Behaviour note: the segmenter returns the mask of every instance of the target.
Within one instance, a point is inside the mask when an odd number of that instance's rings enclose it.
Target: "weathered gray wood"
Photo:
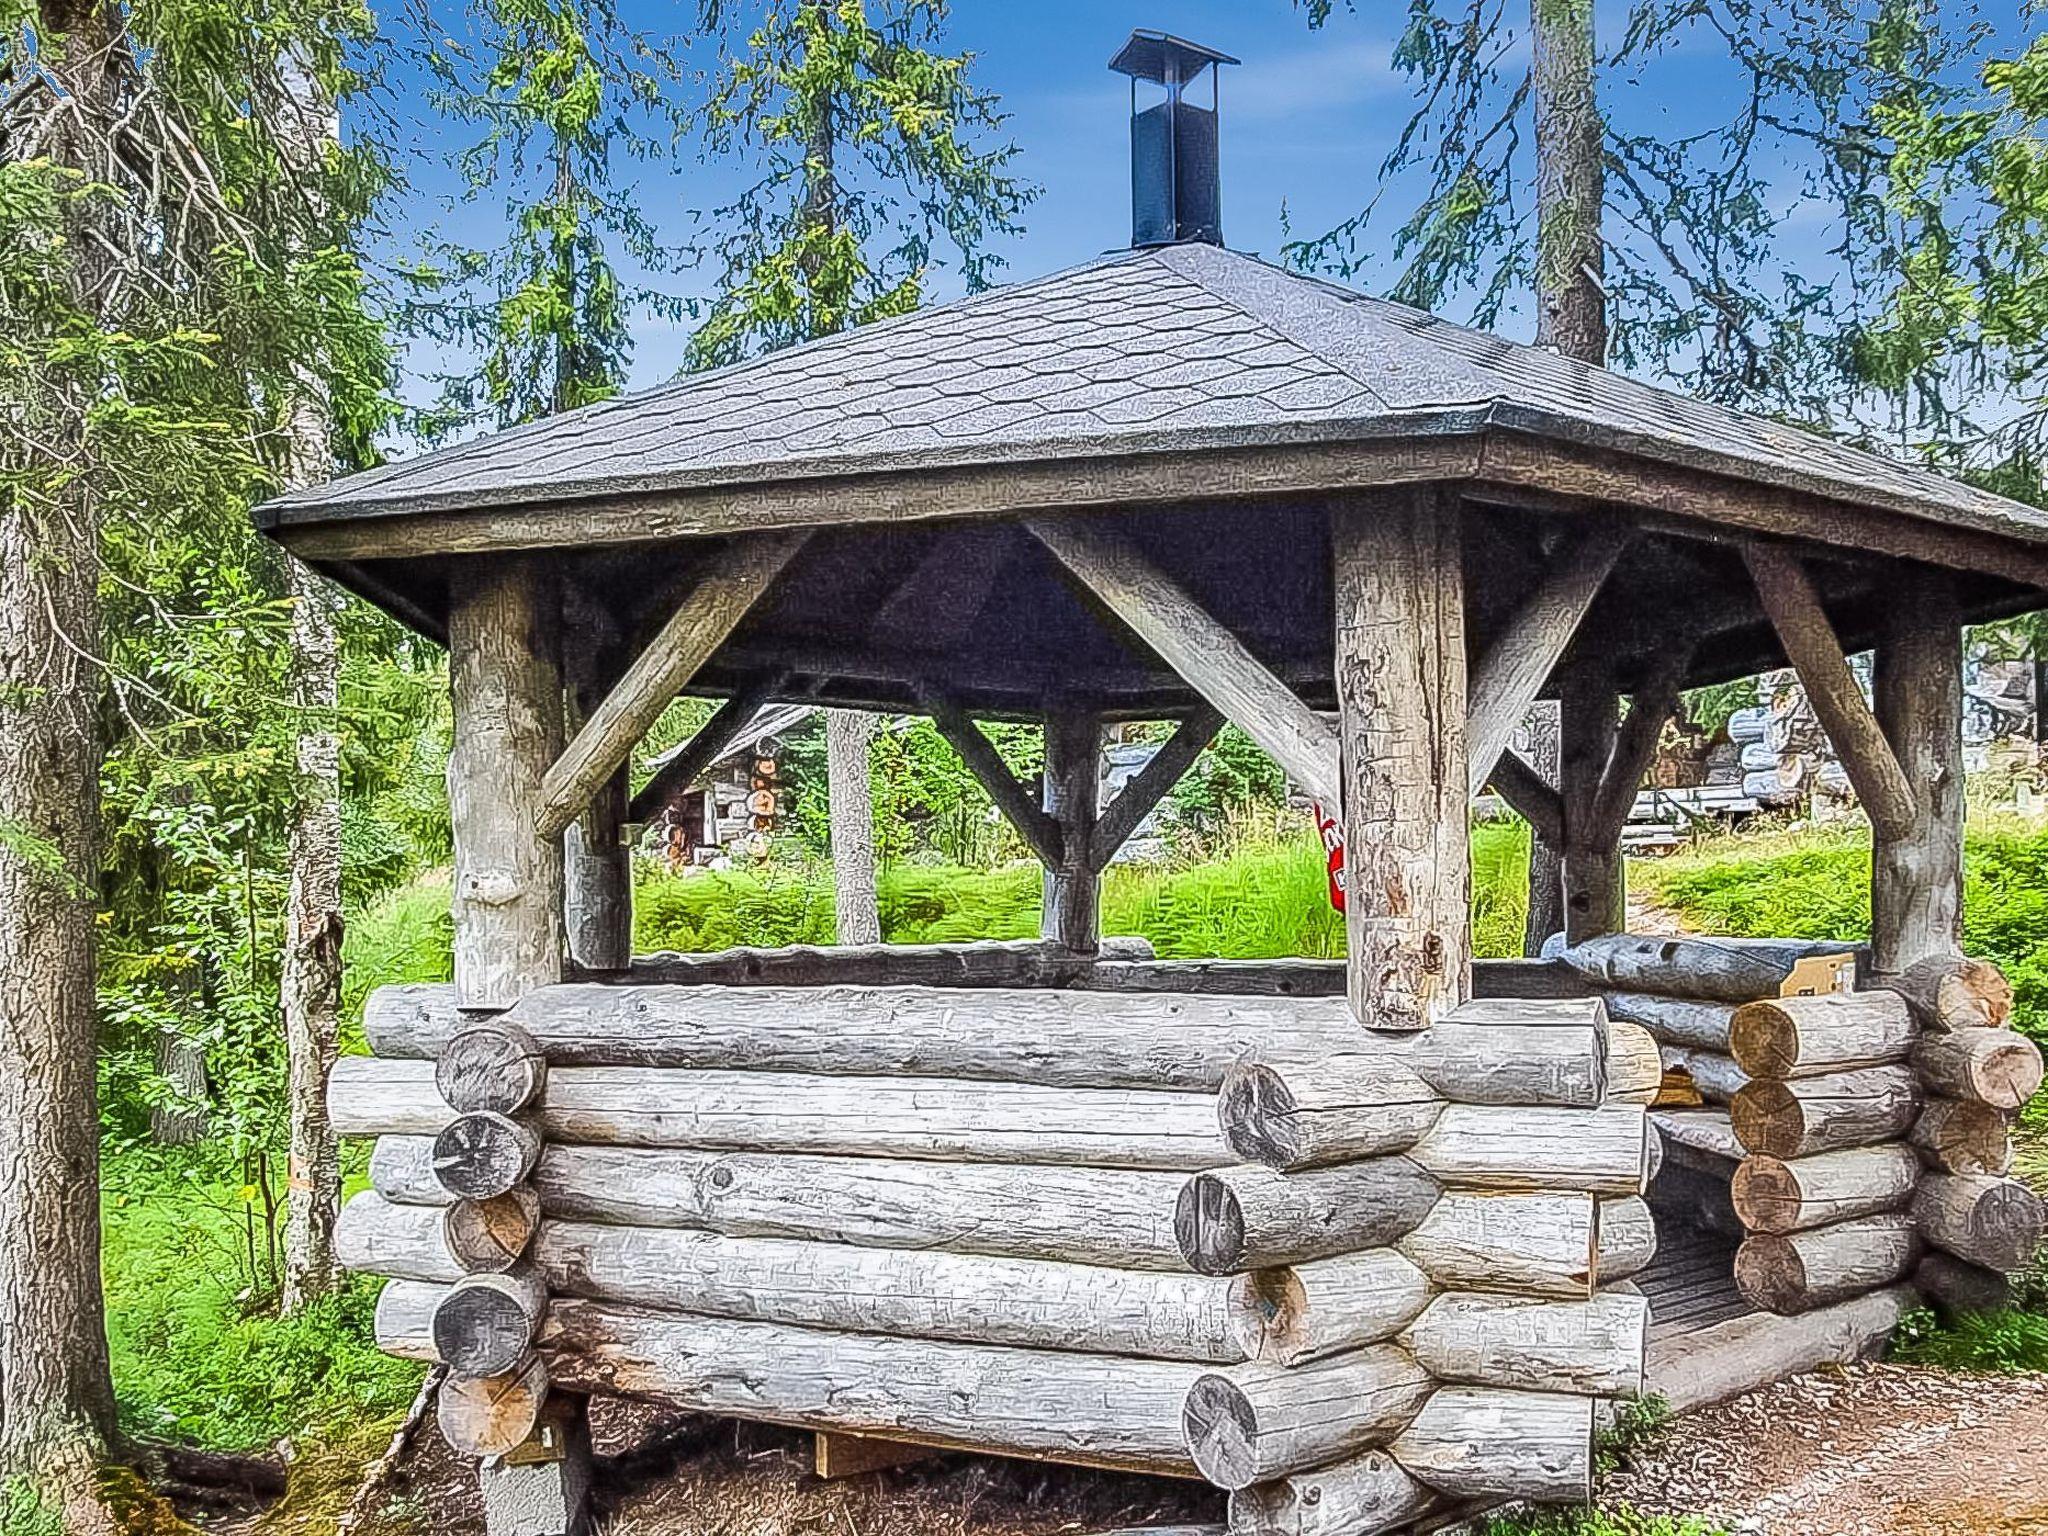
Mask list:
[[[2043,1062],[2040,1050],[2029,1038],[2007,1029],[1971,1028],[1925,1038],[1913,1053],[1914,1068],[1931,1091],[1952,1099],[1975,1101],[1999,1110],[2016,1111],[2031,1099],[2043,1081]]]
[[[2043,1199],[2018,1180],[1985,1175],[1930,1174],[1921,1181],[1911,1204],[1912,1221],[1928,1243],[1978,1266],[2009,1275],[2029,1266],[2042,1242],[2044,1226]]]
[[[1965,770],[1962,741],[1964,688],[1962,620],[1953,576],[1923,568],[1900,568],[1891,574],[1891,601],[1886,605],[1884,634],[1874,653],[1873,686],[1875,718],[1910,791],[1909,814],[1903,826],[1882,826],[1873,837],[1871,953],[1877,971],[1894,974],[1929,959],[1953,955],[1961,944]]]
[[[1648,1030],[1661,1044],[1727,1054],[1734,1005],[1661,996],[1652,993],[1610,992],[1602,995],[1610,1018],[1639,1025]]]
[[[523,1259],[530,1249],[540,1223],[539,1195],[523,1184],[499,1196],[478,1200],[458,1200],[446,1210],[441,1226],[446,1250],[462,1271],[472,1273],[504,1272]],[[359,1200],[376,1198],[373,1191],[365,1191]],[[414,1278],[439,1278],[425,1275]]]
[[[1447,494],[1420,491],[1388,493],[1337,508],[1331,518],[1336,616],[1335,672],[1340,715],[1350,1004],[1360,1020],[1377,1029],[1423,1029],[1471,996],[1471,960],[1465,615],[1459,509]]]
[[[1321,997],[1345,995],[1345,962],[1341,960],[1214,960],[1122,962],[1105,957],[1103,962],[1080,973],[1072,985],[1102,991],[1209,993],[1224,995]],[[1584,979],[1558,961],[1535,959],[1476,959],[1473,963],[1473,988],[1477,998],[1554,1000],[1589,996],[1591,989]]]
[[[437,1303],[431,1326],[436,1356],[458,1377],[489,1377],[510,1374],[527,1358],[536,1343],[548,1303],[547,1284],[537,1272],[524,1266],[505,1273],[469,1275],[448,1288]]]
[[[1216,1105],[1223,1143],[1238,1157],[1284,1171],[1340,1163],[1404,1151],[1432,1126],[1445,1105],[1441,1097],[1410,1068],[1386,1053],[1349,1053],[1287,1068],[1258,1062],[1242,1063],[1227,1073]]]
[[[1414,1415],[1431,1393],[1432,1379],[1404,1351],[1389,1345],[1377,1345],[1292,1369],[1255,1363],[1224,1373],[1205,1374],[1192,1384],[1181,1411],[1186,1447],[1198,1470],[1214,1485],[1234,1490],[1334,1461],[1380,1443]]]
[[[535,824],[541,836],[555,839],[582,811],[599,788],[627,760],[633,748],[801,548],[808,535],[778,532],[743,535],[707,559],[697,583],[548,769],[543,780]]]
[[[1407,1155],[1442,1183],[1454,1188],[1505,1191],[1574,1190],[1616,1195],[1640,1194],[1648,1182],[1649,1128],[1646,1108],[1638,1105],[1610,1105],[1595,1109],[1531,1108],[1453,1104]]]
[[[1618,827],[1610,837],[1599,816],[1606,771],[1614,756],[1620,722],[1620,701],[1611,672],[1611,657],[1584,660],[1561,675],[1559,686],[1559,789],[1564,828],[1561,869],[1566,940],[1573,943],[1620,931],[1626,922],[1625,873]]]
[[[903,1157],[1197,1171],[1230,1162],[1209,1096],[1192,1092],[1062,1088],[969,1080],[621,1067],[554,1068],[534,1119],[548,1141],[586,1145]],[[437,1134],[453,1116],[433,1092],[433,1071],[423,1063],[357,1058],[329,1084],[342,1135]]]
[[[786,683],[786,674],[769,670],[749,680],[722,703],[675,757],[663,764],[631,800],[627,818],[636,824],[651,821],[680,793],[689,788],[715,760],[722,756],[781,686]]]
[[[1100,934],[1100,866],[1092,843],[1098,812],[1102,727],[1100,716],[1084,707],[1061,707],[1048,714],[1045,724],[1045,770],[1042,791],[1044,813],[1060,828],[1059,859],[1048,864],[1042,879],[1041,934],[1046,940],[1077,953],[1094,953]]]
[[[1402,1333],[1399,1340],[1418,1363],[1441,1381],[1535,1391],[1633,1397],[1642,1391],[1649,1309],[1642,1297],[1604,1292],[1588,1300],[1546,1300],[1495,1294],[1456,1293],[1438,1297]]]
[[[1025,525],[1080,582],[1210,704],[1257,742],[1297,784],[1328,806],[1340,802],[1337,733],[1249,652],[1246,647],[1138,550],[1097,522],[1080,519],[1036,518]]]
[[[1749,1230],[1773,1235],[1798,1232],[1896,1209],[1906,1202],[1920,1176],[1919,1160],[1910,1148],[1896,1143],[1787,1160],[1759,1154],[1747,1157],[1734,1174],[1731,1193],[1736,1210]]]
[[[1890,842],[1912,837],[1918,815],[1917,795],[1863,695],[1813,583],[1795,555],[1778,546],[1754,542],[1744,546],[1745,558],[1765,611],[1879,837]]]
[[[1666,1046],[1660,1048],[1660,1055],[1667,1072],[1683,1073],[1685,1079],[1708,1104],[1726,1106],[1752,1080],[1730,1057],[1712,1051]]]
[[[1089,840],[1090,858],[1097,871],[1104,869],[1166,794],[1170,792],[1212,742],[1224,721],[1221,713],[1205,705],[1189,715],[1099,815]]]
[[[1203,1173],[1184,1183],[1173,1214],[1179,1251],[1187,1265],[1202,1274],[1218,1275],[1291,1264],[1384,1246],[1412,1231],[1438,1201],[1438,1185],[1407,1158],[1391,1157],[1285,1175],[1261,1167],[1234,1166]]]
[[[1326,1467],[1295,1474],[1233,1492],[1229,1504],[1229,1536],[1375,1536],[1404,1526],[1430,1512],[1440,1497],[1400,1468],[1383,1450],[1373,1450]]]
[[[1915,1269],[1912,1282],[1915,1289],[1948,1315],[1994,1312],[2010,1305],[2012,1289],[2006,1276],[1937,1251],[1928,1254]]]
[[[1391,1338],[1422,1309],[1433,1293],[1427,1275],[1394,1249],[1381,1248],[1284,1267],[1261,1269],[1237,1277],[1230,1285],[1230,1329],[1244,1358],[1291,1367]]]
[[[1662,1083],[1664,1067],[1659,1045],[1649,1031],[1636,1024],[1609,1021],[1607,1042],[1607,1101],[1611,1103],[1632,1103],[1647,1106],[1655,1101]]]
[[[1762,1387],[1831,1364],[1847,1364],[1880,1351],[1906,1313],[1919,1302],[1909,1286],[1893,1286],[1794,1317],[1755,1312],[1695,1331],[1670,1333],[1650,1344],[1646,1386],[1666,1401],[1674,1412],[1683,1413],[1738,1397]]]
[[[976,1078],[1078,1087],[1217,1090],[1228,1067],[1248,1054],[1309,1058],[1360,1043],[1358,1027],[1342,999],[1251,996],[1145,995],[991,988],[964,997],[958,988],[825,986],[680,987],[568,984],[536,996],[509,1017],[536,1038],[554,1066],[641,1066]],[[408,1005],[402,995],[397,1006],[374,1006],[365,1024],[379,1057],[431,1057],[452,1031],[452,1015]]]
[[[457,1116],[435,1135],[433,1142],[433,1169],[442,1187],[455,1198],[488,1199],[508,1193],[531,1174],[541,1153],[541,1136],[532,1125],[498,1113],[482,1111]]]
[[[545,1057],[530,1035],[516,1026],[494,1020],[462,1028],[439,1055],[432,1072],[432,1082],[441,1099],[455,1112],[490,1111],[511,1115],[538,1101],[545,1087],[547,1067]]]
[[[530,989],[560,981],[565,953],[563,855],[559,835],[534,828],[545,772],[561,743],[563,691],[557,656],[558,604],[542,571],[528,560],[457,561],[451,572],[449,624],[452,737],[447,776],[454,849],[454,986],[458,1007],[502,1010]]]
[[[2009,1121],[2004,1114],[1980,1103],[1943,1099],[1930,1099],[1914,1125],[1908,1138],[1929,1168],[1945,1173],[2002,1175],[2010,1170],[2013,1154]]]
[[[1607,1099],[1608,1022],[1603,1005],[1595,998],[1545,999],[1470,999],[1441,1016],[1431,1028],[1406,1037],[1386,1037],[1376,1043],[1397,1054],[1444,1098],[1467,1104],[1597,1107]]]
[[[1590,1499],[1594,1469],[1594,1399],[1574,1394],[1525,1392],[1491,1387],[1450,1386],[1439,1389],[1387,1449],[1406,1471],[1445,1494],[1458,1499],[1519,1499],[1555,1503],[1583,1503]]]
[[[1790,1081],[1754,1080],[1737,1095],[1728,1110],[1732,1128],[1745,1150],[1789,1159],[1901,1139],[1908,1133],[1920,1110],[1921,1094],[1912,1070],[1904,1067],[1879,1067]]]
[[[1214,1363],[1243,1360],[1228,1281],[1216,1278],[1005,1258],[769,1238],[737,1238],[696,1231],[548,1220],[534,1246],[533,1263],[555,1293],[672,1311],[827,1329]],[[442,1209],[395,1204],[368,1191],[350,1202],[344,1217],[349,1267],[410,1280],[450,1282],[462,1275],[444,1235]]]
[[[1738,1004],[1780,995],[1797,963],[1817,956],[1854,953],[1854,945],[1798,940],[1746,940],[1609,933],[1562,949],[1556,957],[1594,982],[1621,992],[1641,992],[1705,1002]],[[1654,1029],[1654,1019],[1641,1017],[1634,1020]]]
[[[1732,1169],[1719,1169],[1718,1162],[1737,1163],[1743,1157],[1745,1149],[1733,1129],[1729,1111],[1703,1108],[1653,1111],[1653,1127],[1676,1156],[1679,1149],[1696,1155],[1692,1159],[1698,1166],[1715,1168],[1716,1175],[1732,1174]]]
[[[1584,616],[1634,535],[1631,528],[1595,527],[1557,558],[1535,589],[1508,620],[1472,673],[1467,730],[1469,749],[1469,795],[1477,796],[1490,778],[1519,725],[1569,645]]]
[[[550,1393],[549,1374],[536,1354],[505,1375],[485,1377],[469,1377],[451,1374],[442,1386],[435,1405],[437,1422],[445,1440],[459,1455],[473,1459],[506,1455],[526,1443],[537,1425]]]
[[[945,1164],[885,1159],[549,1146],[534,1175],[546,1213],[552,1217],[654,1227],[685,1227],[737,1236],[786,1237],[869,1247],[922,1248],[1152,1270],[1185,1269],[1173,1228],[1175,1203],[1188,1180],[1178,1174],[1022,1165]],[[373,1186],[390,1200],[440,1204],[448,1199],[433,1180],[428,1141],[388,1136],[379,1140],[370,1165]]]
[[[2013,1003],[2013,986],[1998,966],[1988,961],[1951,954],[1940,954],[1921,959],[1897,974],[1875,976],[1873,984],[1890,988],[1904,996],[1923,1029],[1933,1032],[1949,1032],[1969,1028],[2001,1028],[2009,1021]]]
[[[1662,730],[1677,707],[1682,681],[1691,661],[1693,646],[1691,635],[1669,636],[1649,673],[1631,696],[1629,711],[1616,728],[1612,753],[1600,777],[1588,820],[1588,829],[1603,849],[1611,840],[1617,847],[1643,783],[1655,761]]]
[[[1134,935],[1102,938],[1096,955],[1075,955],[1042,940],[991,940],[911,945],[891,944],[737,948],[702,954],[659,952],[635,957],[627,981],[633,985],[688,986],[829,985],[1012,988],[1062,987],[1076,984],[1092,975],[1097,962],[1124,964],[1153,961],[1154,953],[1150,942]]]
[[[1745,1240],[1736,1256],[1736,1285],[1745,1299],[1769,1312],[1789,1314],[1826,1306],[1891,1284],[1910,1274],[1921,1253],[1914,1220],[1901,1213],[1867,1216],[1810,1231],[1782,1235],[1756,1234]]]
[[[1656,1221],[1650,1206],[1642,1197],[1625,1197],[1600,1200],[1597,1215],[1597,1252],[1595,1276],[1600,1288],[1616,1287],[1648,1267],[1655,1258],[1658,1246]]]
[[[564,830],[565,930],[569,962],[586,973],[618,973],[630,964],[632,945],[632,862],[625,840],[631,794],[630,765],[621,765],[592,797],[584,812]],[[568,732],[578,730],[612,678],[611,638],[616,628],[594,605],[593,596],[572,585],[565,589],[562,652],[565,722]]]
[[[1557,789],[1539,771],[1513,750],[1502,751],[1493,767],[1488,782],[1507,805],[1530,824],[1534,838],[1539,843],[1554,847],[1562,840],[1564,827],[1562,799]]]
[[[1592,1294],[1599,1245],[1597,1203],[1593,1195],[1579,1193],[1487,1194],[1452,1192],[1444,1195],[1415,1230],[1399,1241],[1396,1247],[1442,1288],[1466,1290],[1502,1290],[1557,1297],[1584,1297]]]
[[[1048,869],[1060,866],[1066,858],[1061,824],[1039,804],[1039,799],[1019,780],[988,737],[957,703],[934,689],[925,689],[919,695],[935,726],[1009,822]]]
[[[1753,1078],[1804,1078],[1903,1061],[1918,1033],[1905,1001],[1893,992],[1878,990],[1759,1000],[1739,1006],[1731,1020],[1730,1053],[1738,1065]]]

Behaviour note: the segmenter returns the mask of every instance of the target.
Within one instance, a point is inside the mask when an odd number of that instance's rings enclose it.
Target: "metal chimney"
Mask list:
[[[1160,32],[1138,29],[1110,63],[1111,69],[1130,76],[1134,247],[1197,241],[1221,245],[1218,119],[1218,67],[1240,60]],[[1212,100],[1205,108],[1187,100],[1184,93],[1207,72]],[[1144,80],[1165,89],[1164,99],[1140,111],[1137,84]]]

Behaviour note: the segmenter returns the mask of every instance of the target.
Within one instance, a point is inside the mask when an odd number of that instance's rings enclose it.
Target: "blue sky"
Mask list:
[[[1238,56],[1244,63],[1223,73],[1225,235],[1233,247],[1274,256],[1290,226],[1296,235],[1318,234],[1359,210],[1377,187],[1380,165],[1412,110],[1412,83],[1389,62],[1407,10],[1403,0],[1363,0],[1315,33],[1289,0],[955,0],[950,43],[976,54],[975,79],[1004,99],[1021,175],[1044,190],[1024,216],[1025,231],[999,248],[1013,280],[1055,270],[1129,242],[1128,82],[1106,70],[1107,61],[1134,26],[1161,28]],[[1699,130],[1728,110],[1733,80],[1717,39],[1702,38],[1671,48],[1638,78],[1603,81],[1607,108],[1627,127],[1664,136]],[[684,155],[634,172],[642,211],[681,242],[691,228],[692,211],[717,207],[740,183],[737,170]],[[450,145],[438,134],[410,146],[412,193],[397,222],[409,230],[435,223],[476,244],[496,243],[492,208],[448,209],[455,186]],[[632,385],[657,384],[677,368],[688,327],[648,315],[636,323]],[[694,17],[694,0],[621,0],[630,24],[657,34]],[[1808,270],[1825,258],[1826,228],[1817,218],[1789,226],[1783,260]],[[1599,0],[1603,37],[1619,35],[1627,5]],[[1413,199],[1394,189],[1376,249]],[[703,278],[684,272],[663,279],[672,293],[702,293]],[[1787,163],[1781,177],[1787,205],[1795,200],[1799,166]],[[930,285],[936,298],[958,291],[957,279],[939,272]],[[1511,335],[1527,332],[1525,314],[1501,323]],[[1357,279],[1368,287],[1388,275],[1384,266]],[[406,90],[402,67],[392,82]]]

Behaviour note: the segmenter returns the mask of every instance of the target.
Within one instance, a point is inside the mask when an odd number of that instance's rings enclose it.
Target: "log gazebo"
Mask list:
[[[846,1435],[1183,1476],[1229,1488],[1232,1533],[1368,1534],[1495,1500],[1585,1498],[1603,1414],[1648,1387],[1685,1407],[1881,1343],[1915,1293],[1980,1304],[2039,1239],[2039,1202],[2006,1176],[2008,1119],[2041,1079],[1996,969],[1960,956],[1962,625],[2048,603],[2048,516],[1829,440],[1469,330],[1226,250],[1215,229],[1214,118],[1181,92],[1222,56],[1139,33],[1117,65],[1169,92],[1134,124],[1141,243],[1090,263],[360,474],[263,508],[269,535],[451,652],[455,981],[377,992],[365,1017],[374,1056],[342,1061],[329,1091],[337,1131],[376,1138],[373,1185],[342,1218],[346,1262],[391,1277],[378,1313],[385,1348],[447,1363],[442,1429],[481,1464],[495,1533],[565,1530],[576,1518],[580,1396],[614,1392]],[[628,856],[633,745],[680,692],[725,701],[669,774],[688,775],[769,699],[931,715],[1046,867],[1042,943],[632,957]],[[1870,816],[1875,852],[1868,946],[1631,937],[1625,931],[1620,831],[1679,689],[1795,666]],[[1239,725],[1342,825],[1348,960],[1176,963],[1097,932],[1102,867],[1226,719]],[[1474,962],[1469,907],[1469,801],[1491,783],[1561,855],[1565,930],[1536,959]],[[1180,722],[1156,761],[1108,805],[1096,803],[1102,725],[1130,719]],[[974,722],[1043,721],[1045,782],[1019,783]],[[1542,698],[1562,705],[1555,783],[1510,750],[1515,724]],[[1845,658],[1875,651],[1873,703]]]

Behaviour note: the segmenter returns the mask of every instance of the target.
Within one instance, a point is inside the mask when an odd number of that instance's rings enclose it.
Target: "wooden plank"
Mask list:
[[[1041,808],[1033,794],[1016,777],[988,737],[955,702],[935,689],[921,690],[921,701],[940,733],[1044,865],[1052,869],[1064,860],[1062,832],[1058,822]]]
[[[1873,841],[1872,928],[1873,964],[1880,973],[1900,973],[1921,962],[1957,954],[1961,941],[1965,772],[1962,747],[1963,685],[1962,627],[1953,578],[1942,572],[1901,570],[1896,600],[1887,613],[1885,634],[1876,649],[1873,691],[1876,717],[1914,794],[1910,824],[1901,829],[1879,829]]]
[[[627,760],[633,748],[803,546],[807,534],[756,535],[734,541],[707,561],[699,580],[645,650],[631,664],[548,771],[542,785],[542,803],[535,823],[543,837],[556,837],[584,808],[599,785]]]
[[[1465,759],[1466,665],[1460,521],[1455,501],[1444,493],[1394,492],[1336,508],[1331,518],[1336,616],[1335,669],[1343,736],[1345,879],[1350,1004],[1362,1022],[1377,1028],[1418,1030],[1463,1002],[1471,992],[1469,777]]]
[[[1090,841],[1091,859],[1097,869],[1105,868],[1159,802],[1181,779],[1217,735],[1224,718],[1215,708],[1205,706],[1187,717],[1140,771],[1132,777],[1097,819]]]
[[[1237,639],[1130,543],[1100,526],[1075,519],[1033,518],[1025,525],[1088,590],[1213,706],[1255,740],[1299,786],[1329,807],[1340,799],[1337,733],[1329,722],[1309,708]]]
[[[1744,557],[1772,625],[1852,783],[1873,827],[1888,840],[1911,837],[1918,815],[1917,796],[1864,697],[1811,579],[1795,556],[1778,546],[1756,543],[1744,546]]]
[[[1555,561],[1538,588],[1512,616],[1475,669],[1471,678],[1467,729],[1470,793],[1475,796],[1482,790],[1521,722],[1569,645],[1587,611],[1632,538],[1634,530],[1608,527],[1589,531]]]
[[[822,1480],[836,1481],[926,1461],[938,1454],[933,1448],[898,1439],[822,1430],[814,1435],[814,1474]]]
[[[738,735],[787,680],[785,673],[769,672],[758,675],[721,704],[678,754],[665,763],[630,801],[627,819],[637,824],[649,821],[678,793],[688,788],[713,762],[737,742]]]

